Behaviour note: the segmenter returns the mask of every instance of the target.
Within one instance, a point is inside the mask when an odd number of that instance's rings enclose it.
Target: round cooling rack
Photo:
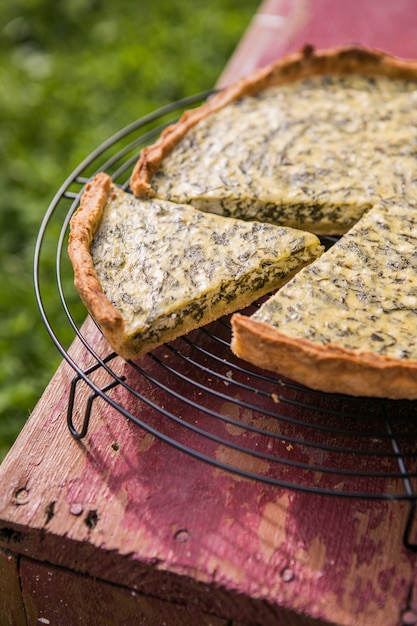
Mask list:
[[[410,512],[404,540],[414,550],[409,538],[413,522],[417,492],[417,402],[348,397],[312,391],[293,382],[258,369],[234,357],[230,349],[230,319],[225,317],[153,351],[136,362],[125,362],[109,351],[104,357],[83,331],[85,311],[74,288],[72,270],[67,254],[68,227],[86,182],[99,171],[106,171],[122,189],[128,191],[130,174],[142,148],[156,139],[165,127],[177,119],[184,110],[200,104],[211,92],[207,92],[174,103],[133,123],[108,140],[79,165],[60,188],[45,214],[36,243],[34,263],[35,292],[42,319],[55,345],[74,370],[68,405],[68,427],[73,437],[82,438],[87,434],[96,399],[101,397],[123,416],[168,444],[202,461],[251,479],[280,487],[339,497],[409,500]],[[80,424],[75,424],[74,411],[79,387],[86,384],[92,389]],[[88,367],[65,348],[75,337],[89,357]],[[99,371],[105,374],[106,384],[96,382]],[[328,237],[324,242],[328,247],[334,242]],[[257,304],[245,311],[249,314]]]

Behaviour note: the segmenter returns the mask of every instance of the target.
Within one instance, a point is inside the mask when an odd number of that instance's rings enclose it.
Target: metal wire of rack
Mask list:
[[[72,272],[66,253],[69,222],[79,202],[85,184],[97,171],[106,171],[121,188],[128,190],[130,173],[141,149],[153,140],[185,110],[202,102],[212,92],[206,92],[171,104],[127,126],[99,147],[76,168],[57,192],[43,219],[36,242],[34,260],[34,287],[41,317],[50,336],[61,354],[75,372],[69,393],[67,420],[70,433],[79,440],[87,435],[96,398],[102,398],[122,415],[146,431],[187,454],[225,470],[266,484],[323,495],[368,499],[407,500],[410,507],[403,538],[406,548],[417,551],[417,544],[412,541],[417,495],[417,402],[346,397],[309,390],[293,382],[258,369],[235,358],[229,349],[230,333],[229,317],[225,317],[151,352],[139,361],[126,363],[122,376],[114,365],[120,359],[112,351],[103,358],[83,335],[82,324],[84,313],[72,283]],[[75,336],[91,357],[93,364],[86,369],[70,355],[65,344]],[[74,423],[74,408],[79,387],[83,381],[91,390],[80,426]],[[108,382],[104,385],[97,384],[95,376],[98,371],[106,371]],[[223,458],[216,453],[220,447],[229,452]],[[52,297],[48,295],[52,278],[55,286]],[[122,390],[116,398],[112,392],[117,387]],[[135,410],[137,406],[146,407],[146,412]],[[334,242],[328,237],[324,242],[328,246]]]

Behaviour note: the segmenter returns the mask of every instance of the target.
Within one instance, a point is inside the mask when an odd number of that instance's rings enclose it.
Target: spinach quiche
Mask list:
[[[248,222],[201,212],[190,206],[159,199],[139,199],[115,186],[107,174],[99,173],[86,187],[79,207],[72,218],[69,245],[69,253],[74,269],[76,286],[84,303],[114,350],[125,358],[136,359],[155,347],[221,316],[246,306],[258,297],[279,287],[295,272],[321,254],[322,247],[318,238],[312,233],[258,222]]]
[[[317,234],[343,234],[381,197],[388,198],[416,190],[410,185],[415,169],[417,64],[402,62],[380,52],[351,48],[319,52],[306,48],[303,53],[288,56],[265,68],[261,69],[214,96],[202,106],[185,113],[178,123],[166,129],[155,144],[144,149],[131,177],[131,188],[136,195],[154,196],[177,202],[191,203],[196,208],[242,219],[254,219],[311,230]]]
[[[417,229],[417,62],[398,59],[382,52],[355,47],[318,51],[310,47],[256,71],[208,100],[204,105],[186,113],[177,124],[167,128],[155,144],[144,149],[131,176],[131,188],[136,195],[190,203],[198,209],[244,220],[259,220],[324,234],[342,235],[338,243],[287,283],[250,318],[237,313],[232,318],[233,334],[231,348],[239,357],[322,391],[394,398],[417,398]]]

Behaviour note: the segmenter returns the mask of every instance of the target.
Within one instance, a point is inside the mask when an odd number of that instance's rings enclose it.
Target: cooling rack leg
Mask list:
[[[79,440],[85,437],[88,431],[93,403],[96,398],[104,395],[109,391],[125,380],[125,376],[113,381],[109,384],[101,388],[100,391],[95,391],[89,396],[85,410],[81,428],[80,430],[77,429],[73,420],[76,391],[77,385],[81,378],[79,375],[72,380],[69,401],[67,412],[67,424],[71,434],[75,439]]]
[[[397,456],[397,462],[403,477],[404,487],[409,500],[409,511],[405,526],[403,537],[403,544],[409,550],[417,552],[417,543],[412,540],[415,519],[416,507],[416,495],[412,487],[410,479],[410,475],[407,470],[404,459],[402,455],[390,421],[389,419],[386,419],[386,427],[391,439],[392,446],[394,451]]]

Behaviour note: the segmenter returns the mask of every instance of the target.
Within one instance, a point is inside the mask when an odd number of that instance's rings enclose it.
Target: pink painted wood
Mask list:
[[[121,417],[116,410],[99,400],[95,403],[89,435],[80,443],[69,437],[65,421],[70,383],[75,373],[63,362],[0,470],[0,559],[2,608],[20,620],[23,603],[29,623],[92,623],[92,605],[96,605],[95,624],[150,624],[171,623],[292,625],[327,624],[367,626],[390,626],[417,621],[417,605],[413,588],[416,577],[416,555],[404,548],[401,538],[408,510],[406,502],[362,501],[311,495],[251,482],[202,463],[165,444]],[[223,84],[277,56],[309,42],[321,47],[353,40],[417,58],[417,14],[413,1],[311,0],[264,1],[218,83]],[[83,329],[88,340],[104,355],[109,348],[89,319]],[[70,350],[82,367],[87,367],[90,358],[77,340]],[[227,461],[231,453],[218,446],[214,453]],[[122,373],[133,376],[119,358],[115,366]],[[89,390],[84,389],[76,415],[78,419]],[[124,392],[119,387],[111,393],[122,402]],[[99,371],[97,384],[105,385],[107,376]]]
[[[264,0],[254,17],[251,26],[241,41],[221,76],[220,84],[225,85],[252,70],[267,64],[285,53],[298,50],[308,43],[318,48],[329,47],[351,43],[356,43],[381,49],[404,58],[415,58],[417,54],[417,8],[414,0],[383,0],[379,1],[375,0]]]

